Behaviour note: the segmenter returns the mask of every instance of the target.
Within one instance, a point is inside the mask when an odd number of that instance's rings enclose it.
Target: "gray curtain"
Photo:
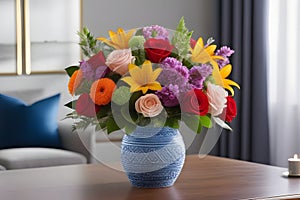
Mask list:
[[[266,20],[266,0],[218,0],[219,11],[218,30],[219,35],[215,42],[220,46],[227,45],[233,48],[235,52],[231,58],[231,62],[234,68],[230,77],[241,85],[241,91],[236,90],[234,98],[237,101],[238,115],[231,124],[234,131],[231,133],[223,130],[220,139],[210,154],[221,156],[250,161],[269,164],[270,151],[269,146],[268,111],[267,104],[267,90],[266,47],[267,38],[266,37],[266,29],[267,25]]]

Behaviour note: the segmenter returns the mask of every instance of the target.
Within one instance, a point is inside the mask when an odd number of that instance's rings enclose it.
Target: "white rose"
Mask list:
[[[209,102],[209,111],[207,111],[213,115],[211,116],[217,116],[221,114],[223,110],[226,106],[228,93],[223,87],[209,83],[208,82],[207,89],[207,94]]]

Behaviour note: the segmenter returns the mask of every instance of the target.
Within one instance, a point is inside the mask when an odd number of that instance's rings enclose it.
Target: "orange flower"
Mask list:
[[[79,69],[80,70],[76,70],[72,75],[69,81],[68,86],[68,87],[70,94],[74,95],[75,92],[81,83],[83,78],[83,74],[81,70]]]
[[[116,84],[111,79],[107,78],[101,78],[93,83],[90,90],[90,96],[94,103],[98,105],[105,105],[109,103],[111,101],[112,95],[116,86]]]

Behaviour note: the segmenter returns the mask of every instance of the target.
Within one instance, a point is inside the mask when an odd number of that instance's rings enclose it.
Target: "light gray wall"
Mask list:
[[[107,1],[91,0],[84,0],[83,9],[84,14],[83,19],[83,25],[88,26],[95,36],[108,36],[107,30],[111,30],[115,31],[117,28],[121,27],[126,30],[133,28],[136,28],[149,25],[160,25],[170,29],[175,29],[179,20],[183,16],[185,17],[185,21],[188,29],[194,30],[194,37],[202,36],[202,37],[207,38],[216,34],[216,15],[218,15],[216,5],[217,5],[216,0],[111,0]]]
[[[185,17],[187,27],[191,30],[195,30],[194,36],[197,37],[201,35],[205,38],[216,34],[215,26],[216,20],[216,0],[117,0],[111,0],[107,1],[97,0],[83,0],[83,25],[88,26],[95,36],[107,36],[107,30],[111,29],[115,30],[119,27],[126,29],[134,28],[149,25],[156,24],[164,26],[170,29],[175,29],[178,22],[182,15]],[[61,106],[59,116],[60,120],[70,110],[62,106],[72,98],[68,93],[67,87],[68,79],[67,75],[58,74],[56,75],[4,76],[0,76],[0,92],[21,91],[30,90],[27,95],[31,96],[34,100],[58,93],[62,93]],[[36,94],[31,90],[36,90]]]

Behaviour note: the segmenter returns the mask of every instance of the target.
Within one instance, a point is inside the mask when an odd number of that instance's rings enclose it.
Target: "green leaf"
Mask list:
[[[209,116],[200,116],[200,121],[203,127],[210,128],[212,127],[212,122]]]
[[[197,133],[200,133],[202,129],[202,126],[200,118],[201,118],[200,116],[196,115],[184,114],[184,115],[182,119],[189,128],[193,131]]]
[[[167,118],[165,124],[165,126],[172,127],[170,128],[178,129],[180,125],[179,124],[179,120],[175,118]]]
[[[65,69],[65,70],[67,73],[70,78],[76,70],[77,71],[79,68],[79,66],[70,66],[66,68]]]
[[[137,36],[141,35],[142,37],[143,33],[143,30],[142,29],[138,29],[135,34]]]
[[[72,109],[75,109],[77,100],[73,100],[75,101],[72,101],[64,105],[65,106]]]
[[[107,122],[107,133],[109,134],[115,131],[120,130],[119,126],[117,125],[113,117],[110,117]]]
[[[132,55],[135,56],[136,60],[135,61],[135,65],[139,66],[143,64],[146,59],[146,55],[144,50],[142,49],[137,49],[139,50],[134,50],[132,51]]]
[[[179,22],[178,27],[177,25],[176,31],[171,41],[172,43],[175,47],[177,49],[178,59],[182,61],[184,59],[188,59],[188,54],[190,47],[190,39],[192,35],[192,32],[189,32],[185,25],[184,18],[185,17],[182,17]]]
[[[97,114],[97,118],[100,119],[107,116],[111,113],[111,104],[107,104],[109,105],[101,106],[100,110]]]
[[[110,73],[108,77],[116,83],[118,82],[121,77],[121,75],[115,73],[111,73],[111,75]]]
[[[90,32],[87,27],[84,27],[82,31],[80,32],[78,32],[79,38],[80,36],[80,40],[79,44],[85,56],[90,57],[96,54],[100,51],[100,46],[97,44],[99,44],[97,40]]]

